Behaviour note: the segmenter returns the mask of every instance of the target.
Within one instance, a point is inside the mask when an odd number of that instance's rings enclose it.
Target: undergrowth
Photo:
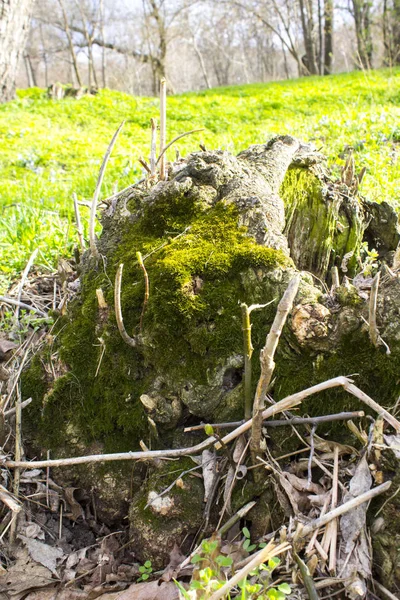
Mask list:
[[[137,180],[141,175],[138,157],[149,153],[149,118],[158,115],[159,104],[156,98],[135,97],[104,89],[97,96],[55,101],[47,98],[44,90],[33,88],[18,92],[18,99],[0,107],[0,138],[3,142],[0,162],[0,288],[5,288],[11,279],[21,271],[33,249],[39,246],[40,252],[37,261],[42,268],[54,268],[58,255],[68,255],[76,238],[73,222],[72,192],[76,192],[80,200],[91,200],[102,158],[112,135],[123,118],[126,122],[108,166],[102,193],[103,197]],[[343,162],[347,145],[354,147],[356,164],[368,167],[361,192],[371,199],[398,202],[400,185],[398,158],[400,143],[400,69],[336,75],[322,78],[315,77],[276,83],[229,87],[171,97],[168,102],[168,138],[193,128],[204,127],[206,131],[181,140],[178,144],[182,154],[197,149],[200,141],[210,148],[221,148],[236,153],[255,143],[262,143],[275,134],[290,134],[313,142],[327,154],[330,165],[337,174]],[[84,221],[87,225],[88,210],[82,207]],[[172,147],[169,157],[174,158],[175,151]]]

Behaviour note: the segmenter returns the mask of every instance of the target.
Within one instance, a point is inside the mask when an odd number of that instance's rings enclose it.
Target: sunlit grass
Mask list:
[[[141,155],[147,156],[149,151],[149,119],[158,114],[158,100],[151,98],[135,98],[122,93],[104,90],[94,97],[56,101],[49,100],[41,89],[30,89],[19,93],[17,100],[0,107],[0,137],[2,144],[0,159],[0,272],[8,278],[16,275],[23,267],[33,249],[39,246],[42,265],[54,267],[58,255],[69,253],[75,240],[73,222],[72,192],[76,192],[79,199],[91,199],[101,161],[113,133],[123,118],[126,122],[108,166],[103,189],[103,197],[132,183],[142,175],[137,158]],[[168,133],[170,138],[189,129],[204,127],[205,131],[195,137],[184,138],[178,145],[182,154],[197,149],[200,141],[210,148],[222,148],[236,153],[251,144],[264,142],[276,134],[290,134],[315,143],[327,155],[330,166],[338,172],[343,161],[339,156],[347,145],[354,146],[357,167],[367,166],[367,172],[362,188],[363,195],[378,201],[385,199],[397,205],[400,198],[400,69],[364,73],[360,72],[321,78],[316,77],[277,83],[230,87],[172,97],[168,102]]]

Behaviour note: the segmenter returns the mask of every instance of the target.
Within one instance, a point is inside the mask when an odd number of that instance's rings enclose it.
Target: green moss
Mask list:
[[[337,196],[337,192],[333,192],[329,195],[323,195],[323,188],[318,178],[306,168],[292,167],[287,172],[280,192],[285,204],[286,214],[286,225],[285,230],[293,258],[298,268],[310,271],[320,277],[325,278],[330,267],[342,260],[346,253],[354,252],[348,262],[349,273],[353,273],[356,266],[363,233],[362,219],[360,219],[359,208],[356,200],[346,203],[346,210],[341,209],[341,199]]]

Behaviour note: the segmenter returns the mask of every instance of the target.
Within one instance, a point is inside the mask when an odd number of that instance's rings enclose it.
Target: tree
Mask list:
[[[15,82],[21,58],[23,55],[29,31],[29,24],[34,3],[34,0],[0,0],[0,102],[5,102],[11,100],[15,92]]]
[[[324,7],[324,68],[323,72],[325,76],[332,72],[333,54],[333,25],[334,11],[333,0],[325,0]]]
[[[354,19],[356,37],[358,58],[359,65],[361,68],[370,69],[372,65],[372,58],[373,48],[371,26],[371,16],[372,0],[349,0],[349,10]]]
[[[391,2],[387,0],[384,0],[383,5],[383,26],[384,58],[386,66],[399,65],[400,63],[400,0],[394,0]]]

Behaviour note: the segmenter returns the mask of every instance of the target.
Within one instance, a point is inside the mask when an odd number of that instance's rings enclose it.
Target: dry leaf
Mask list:
[[[64,552],[59,548],[53,547],[22,535],[17,536],[23,541],[32,559],[38,563],[39,563],[51,571],[54,575],[58,577],[56,569],[57,560],[61,559],[64,555]]]
[[[158,581],[153,581],[151,582],[146,582],[133,585],[124,592],[117,594],[102,596],[102,600],[122,600],[179,600],[179,591],[175,583],[171,582],[162,582],[160,585]]]
[[[27,549],[22,548],[17,551],[17,556],[16,561],[7,571],[0,573],[0,592],[7,592],[14,596],[22,593],[26,593],[27,590],[44,587],[55,582],[52,577],[51,571],[45,567],[30,559]]]
[[[161,577],[160,581],[168,582],[177,576],[177,571],[176,571],[179,566],[183,561],[185,557],[181,552],[177,544],[175,544],[170,554],[170,559],[168,564],[164,571],[163,575]]]
[[[79,517],[84,516],[84,512],[81,506],[74,497],[74,492],[79,488],[69,487],[64,490],[66,499],[71,510],[70,516],[71,520],[76,521]]]
[[[207,449],[202,452],[202,469],[204,485],[204,501],[206,503],[213,488],[216,470],[216,453],[213,451]]]
[[[0,361],[6,360],[8,358],[7,354],[13,350],[17,349],[18,348],[18,344],[6,339],[0,339]]]

